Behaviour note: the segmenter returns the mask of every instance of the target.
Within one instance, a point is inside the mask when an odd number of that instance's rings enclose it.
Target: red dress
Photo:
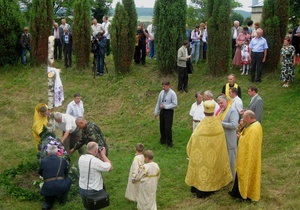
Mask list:
[[[235,55],[232,62],[233,65],[240,66],[242,65],[241,60],[241,47],[247,39],[250,39],[250,35],[249,34],[239,33],[239,34],[236,40],[237,47],[236,48]]]

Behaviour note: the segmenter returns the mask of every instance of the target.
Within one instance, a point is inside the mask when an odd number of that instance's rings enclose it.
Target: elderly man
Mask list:
[[[238,127],[239,115],[236,109],[228,104],[228,100],[225,95],[220,95],[217,100],[220,106],[221,110],[218,115],[217,118],[221,120],[222,125],[225,132],[227,147],[230,162],[230,166],[233,178],[235,174],[236,150],[237,148],[237,137],[236,133]]]
[[[85,196],[88,195],[96,195],[103,189],[105,189],[102,174],[102,172],[107,172],[113,170],[113,167],[110,160],[106,157],[106,148],[99,148],[97,142],[89,142],[87,145],[87,153],[79,157],[78,164],[80,177],[79,178],[79,182],[80,194],[82,198],[83,205],[86,207]],[[101,158],[97,158],[100,154]]]
[[[212,91],[208,90],[207,89],[204,93],[204,97],[205,101],[206,101],[210,100],[214,102],[215,104],[214,116],[216,116],[217,113],[220,108],[220,107],[216,101],[215,102],[214,97]]]
[[[160,143],[163,144],[167,143],[167,147],[173,147],[172,133],[172,129],[174,110],[177,106],[177,96],[175,92],[171,89],[170,83],[169,81],[166,81],[162,82],[162,89],[163,89],[160,93],[158,97],[157,102],[154,113],[155,118],[159,115],[160,125]]]
[[[236,40],[240,32],[241,34],[243,30],[242,26],[241,28],[240,25],[239,21],[235,20],[234,22],[234,26],[231,28],[231,32],[232,46],[232,58],[234,57],[236,48]]]
[[[53,206],[54,202],[57,197],[60,204],[65,204],[68,193],[71,186],[72,181],[68,176],[69,168],[69,164],[65,158],[59,158],[56,154],[58,150],[57,146],[53,145],[49,145],[47,149],[48,156],[40,161],[41,162],[39,170],[39,174],[43,177],[44,181],[43,186],[41,190],[41,194],[45,196],[45,201],[43,205],[43,210],[50,210]]]
[[[234,107],[237,111],[239,114],[243,109],[243,103],[241,99],[238,95],[238,89],[235,88],[235,87],[231,87],[233,88],[230,88],[229,93],[229,95],[232,100],[232,107]]]
[[[155,44],[154,39],[156,30],[156,26],[154,26],[154,18],[151,19],[151,23],[152,24],[148,25],[147,30],[149,34],[149,43],[150,51],[149,56],[151,60],[154,56],[155,58]]]
[[[178,50],[177,57],[178,75],[178,92],[179,90],[182,94],[183,91],[188,92],[188,77],[187,62],[190,58],[190,54],[189,56],[188,53],[187,48],[189,44],[187,40],[186,39],[183,43],[183,44]]]
[[[71,26],[67,23],[66,22],[66,18],[63,17],[61,20],[61,25],[60,26],[64,31],[64,29],[68,29],[69,33],[73,33],[72,32]]]
[[[103,16],[102,21],[103,21],[102,26],[103,26],[105,31],[104,35],[106,38],[106,47],[105,51],[107,56],[111,55],[110,54],[110,33],[109,29],[111,24],[110,21],[109,21],[107,16]]]
[[[263,64],[266,60],[268,45],[266,39],[262,37],[263,31],[260,27],[256,31],[257,35],[251,41],[249,45],[251,62],[251,82],[253,83],[255,82],[260,83],[261,81],[261,77],[263,68]],[[255,75],[256,73],[256,77],[255,79]]]
[[[93,141],[93,142],[97,142],[100,148],[104,147],[106,150],[106,156],[108,153],[108,148],[103,134],[101,130],[97,125],[92,122],[90,122],[86,121],[83,117],[78,117],[76,120],[76,125],[81,129],[82,133],[81,140],[77,143],[76,144],[73,149],[70,150],[71,155],[75,150],[80,149],[83,145]]]
[[[189,113],[192,118],[192,130],[194,131],[199,123],[203,120],[205,116],[204,114],[203,101],[202,102],[203,95],[201,91],[199,91],[195,94],[196,102],[192,104],[190,111],[190,113]]]
[[[60,59],[61,61],[62,57],[62,43],[61,36],[63,35],[63,31],[64,32],[62,27],[59,27],[58,23],[56,22],[54,22],[53,25],[53,36],[55,37],[54,44],[54,59],[57,60],[55,59]]]
[[[72,56],[73,42],[73,38],[72,34],[68,31],[68,28],[64,28],[64,32],[61,36],[61,41],[63,49],[65,61],[65,67],[67,68],[72,66]]]
[[[70,102],[67,107],[66,114],[68,114],[74,117],[75,119],[79,117],[83,117],[84,115],[84,108],[83,103],[81,99],[82,97],[80,93],[76,93],[75,95],[74,93],[73,101]]]
[[[55,125],[58,128],[63,131],[63,135],[61,140],[63,144],[67,151],[68,151],[73,148],[74,148],[75,144],[80,140],[81,136],[81,131],[76,125],[75,121],[76,119],[72,116],[68,114],[64,114],[57,112],[54,113],[54,118],[56,122]],[[79,154],[81,154],[84,152],[81,150],[79,150]]]
[[[249,198],[253,201],[257,201],[260,199],[261,177],[261,157],[262,143],[263,133],[261,124],[256,120],[254,112],[250,110],[246,110],[243,116],[243,120],[246,124],[245,128],[240,135],[237,153],[236,170],[237,170],[235,178],[233,189],[228,193],[233,197],[245,199]]]
[[[215,191],[219,190],[223,187],[227,185],[232,181],[232,177],[230,169],[228,155],[226,147],[224,130],[219,120],[213,117],[214,113],[215,105],[214,101],[208,100],[203,103],[204,107],[204,113],[206,117],[201,121],[191,136],[187,146],[187,154],[189,158],[189,163],[187,173],[185,180],[186,184],[191,187],[192,193],[196,193],[198,198],[203,198],[209,196]]]
[[[235,76],[234,74],[230,74],[228,77],[228,83],[224,85],[222,89],[222,93],[226,95],[227,98],[230,102],[231,104],[231,98],[229,94],[229,92],[230,88],[234,87],[235,88],[238,90],[238,94],[239,98],[242,98],[241,94],[241,90],[240,86],[236,83],[235,82]]]
[[[248,89],[248,93],[251,97],[250,106],[246,109],[251,110],[255,113],[256,119],[258,121],[261,123],[262,123],[263,105],[263,101],[262,99],[258,93],[258,88],[255,86],[250,86]],[[243,114],[243,111],[240,113]]]
[[[105,31],[104,27],[100,24],[98,23],[96,18],[93,18],[92,21],[92,27],[91,25],[92,32],[92,36],[96,36],[99,32],[104,34],[105,32]]]

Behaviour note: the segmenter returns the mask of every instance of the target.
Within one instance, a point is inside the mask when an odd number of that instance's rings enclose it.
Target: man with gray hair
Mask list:
[[[80,140],[81,136],[81,130],[77,127],[75,122],[76,120],[74,117],[68,114],[63,114],[59,112],[54,112],[55,126],[64,132],[61,140],[66,150],[68,151],[73,148],[74,148],[75,144]],[[79,154],[82,154],[83,152],[82,148],[80,151],[79,149]]]
[[[266,60],[268,45],[266,40],[263,36],[262,38],[263,30],[260,28],[259,28],[256,30],[257,36],[252,39],[249,45],[251,62],[251,82],[254,83],[254,82],[259,83],[261,82],[262,71],[263,69],[263,64]],[[256,73],[256,77],[255,79],[255,75]]]
[[[71,180],[68,176],[69,168],[69,164],[65,158],[61,158],[56,155],[58,149],[56,145],[48,145],[47,152],[48,156],[42,159],[40,164],[39,173],[43,178],[44,182],[43,186],[41,190],[41,194],[45,197],[45,201],[43,205],[43,210],[47,210],[52,208],[55,200],[57,198],[60,204],[65,204],[68,193],[71,186]]]
[[[214,112],[214,116],[216,116],[217,113],[220,108],[220,107],[216,101],[215,102],[213,94],[211,90],[206,90],[204,93],[204,97],[205,101],[210,100],[214,102],[215,104]]]
[[[241,25],[240,24],[239,21],[235,20],[234,22],[234,26],[231,28],[231,32],[232,46],[232,58],[234,57],[236,48],[236,40],[238,35],[243,32],[243,28],[239,26]]]
[[[228,104],[228,100],[226,96],[224,95],[220,95],[217,100],[221,110],[218,114],[217,117],[221,121],[223,128],[225,132],[228,153],[230,162],[230,166],[232,174],[233,178],[235,174],[236,150],[237,152],[237,137],[236,133],[238,127],[239,115],[236,109]]]

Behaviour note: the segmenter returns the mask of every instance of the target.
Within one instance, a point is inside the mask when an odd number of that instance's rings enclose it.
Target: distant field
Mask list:
[[[153,16],[139,16],[138,19],[139,22],[150,22]]]

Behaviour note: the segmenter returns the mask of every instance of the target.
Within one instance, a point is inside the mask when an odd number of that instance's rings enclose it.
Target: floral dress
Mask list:
[[[291,45],[287,47],[282,47],[281,52],[280,51],[282,58],[282,63],[280,79],[285,82],[289,81],[293,81],[295,75],[294,74],[294,68],[293,64],[294,60],[295,50],[294,46]]]

